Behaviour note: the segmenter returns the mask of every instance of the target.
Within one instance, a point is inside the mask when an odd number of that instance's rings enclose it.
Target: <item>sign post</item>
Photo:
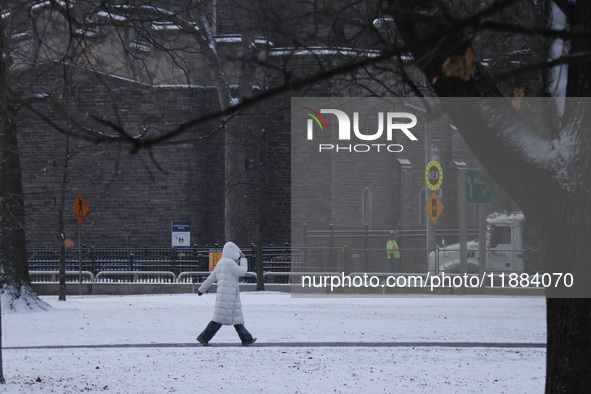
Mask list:
[[[82,268],[81,241],[81,228],[82,224],[86,217],[89,212],[88,206],[80,190],[72,206],[73,211],[79,224],[78,238],[79,260],[79,295],[82,295],[82,274],[81,276]]]
[[[427,188],[426,195],[427,202],[424,208],[428,216],[431,220],[432,224],[426,221],[427,237],[427,244],[428,254],[430,250],[437,250],[437,246],[435,240],[435,225],[439,218],[444,208],[438,195],[442,195],[440,189],[443,179],[443,173],[442,168],[438,161],[432,160],[427,163],[425,171],[425,180]],[[429,189],[432,192],[430,196],[428,195]],[[438,265],[435,269],[438,271]]]
[[[429,189],[433,191],[425,207],[424,208],[434,225],[439,218],[444,207],[436,192],[441,186],[443,179],[442,166],[436,161],[431,161],[426,165],[425,178],[426,184]]]
[[[458,208],[458,218],[460,230],[460,240],[459,238],[460,246],[460,272],[462,275],[467,273],[467,229],[466,206],[465,202],[460,197],[466,194],[466,178],[465,174],[466,170],[465,165],[462,166],[458,166],[458,188],[457,192]]]
[[[483,275],[486,264],[486,231],[487,224],[486,217],[485,204],[490,204],[494,191],[488,190],[486,181],[481,178],[479,170],[470,169],[472,170],[466,170],[465,183],[465,203],[478,204],[479,220],[479,246],[480,266],[480,274]]]

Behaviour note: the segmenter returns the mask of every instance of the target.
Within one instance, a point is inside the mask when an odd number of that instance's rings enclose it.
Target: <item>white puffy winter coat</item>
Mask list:
[[[215,307],[213,316],[211,320],[220,324],[229,325],[244,324],[239,288],[239,277],[245,275],[247,271],[247,258],[240,258],[241,251],[238,246],[232,242],[228,242],[223,246],[222,257],[217,263],[214,269],[199,289],[200,292],[205,293],[213,283],[217,281],[217,289]],[[236,263],[240,259],[240,266]]]

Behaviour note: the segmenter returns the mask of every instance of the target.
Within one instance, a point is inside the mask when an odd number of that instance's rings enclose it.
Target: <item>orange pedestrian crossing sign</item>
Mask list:
[[[429,217],[433,222],[435,224],[440,216],[442,211],[443,211],[444,207],[441,201],[435,192],[433,192],[426,205],[424,208],[427,213]]]
[[[88,205],[87,204],[81,192],[79,192],[72,206],[72,209],[80,226],[81,226],[83,222],[89,211]]]

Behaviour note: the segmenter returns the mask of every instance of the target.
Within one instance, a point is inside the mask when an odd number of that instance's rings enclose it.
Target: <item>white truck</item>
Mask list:
[[[486,266],[483,271],[489,273],[507,272],[528,273],[540,272],[542,267],[540,258],[539,249],[522,213],[514,213],[509,215],[505,214],[490,214],[487,220],[486,247]],[[428,259],[428,271],[436,274],[440,272],[455,273],[461,273],[460,258],[460,243],[451,245],[438,247],[437,253],[431,252]],[[479,258],[479,244],[477,240],[467,241],[467,273],[480,273]]]

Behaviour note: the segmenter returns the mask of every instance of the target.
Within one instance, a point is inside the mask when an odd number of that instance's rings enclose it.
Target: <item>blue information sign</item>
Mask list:
[[[172,247],[190,247],[191,244],[190,239],[190,222],[172,222]]]

